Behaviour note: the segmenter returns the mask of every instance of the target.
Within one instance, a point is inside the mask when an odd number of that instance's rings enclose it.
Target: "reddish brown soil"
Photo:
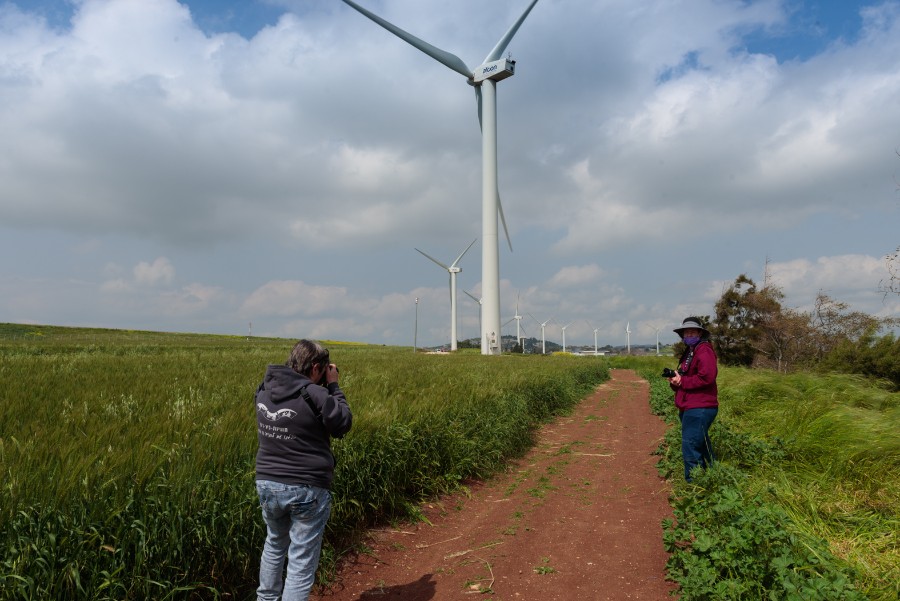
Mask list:
[[[662,545],[661,519],[672,515],[668,502],[669,485],[657,475],[655,451],[665,431],[664,423],[649,411],[649,385],[630,370],[612,370],[611,379],[588,397],[570,414],[544,427],[538,435],[538,445],[507,472],[487,482],[470,485],[468,495],[457,494],[424,507],[429,523],[408,524],[372,532],[368,552],[346,562],[334,586],[311,597],[317,601],[360,601],[380,599],[415,601],[485,598],[497,601],[666,600],[675,586],[665,579],[666,554]]]

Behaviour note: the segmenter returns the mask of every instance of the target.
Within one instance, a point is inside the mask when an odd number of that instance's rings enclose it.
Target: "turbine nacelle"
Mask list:
[[[472,80],[473,84],[479,84],[483,81],[489,79],[495,81],[500,81],[514,75],[515,69],[515,61],[506,58],[495,61],[486,63],[476,68]]]

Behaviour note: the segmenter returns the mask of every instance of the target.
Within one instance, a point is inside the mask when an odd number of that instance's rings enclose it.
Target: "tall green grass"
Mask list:
[[[252,396],[267,364],[284,362],[293,342],[288,340],[24,326],[0,324],[0,593],[0,599],[198,599],[247,596],[253,587],[264,533],[252,482],[257,433]],[[328,568],[365,525],[416,513],[416,502],[497,470],[531,444],[531,433],[542,420],[566,410],[607,376],[604,362],[570,357],[487,357],[464,353],[441,356],[414,354],[409,349],[328,343],[355,416],[353,432],[334,445],[338,464],[334,486],[335,505],[328,529],[323,564]]]
[[[900,393],[889,391],[875,383],[855,376],[797,374],[785,375],[729,369],[722,380],[723,417],[737,430],[777,442],[784,452],[784,461],[772,464],[762,463],[752,473],[752,487],[767,491],[801,528],[827,541],[831,552],[845,560],[861,574],[864,591],[873,599],[900,599]]]
[[[670,576],[681,584],[681,599],[868,599],[888,601],[900,596],[900,395],[862,378],[844,375],[780,374],[763,370],[719,369],[720,412],[710,434],[720,462],[687,485],[681,476],[680,432],[670,390],[655,365],[636,368],[651,382],[651,406],[672,425],[666,436],[660,470],[675,483],[674,505],[677,521],[666,524],[666,546],[673,554],[669,562]]]

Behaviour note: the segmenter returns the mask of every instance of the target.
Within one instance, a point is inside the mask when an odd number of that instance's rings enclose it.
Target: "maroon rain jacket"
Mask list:
[[[680,386],[671,386],[675,393],[675,405],[681,411],[690,409],[718,407],[716,377],[717,379],[717,358],[712,345],[707,339],[697,344],[695,348],[694,355],[686,371],[682,377]],[[684,363],[688,355],[687,351],[682,357],[679,364],[679,369],[684,369]]]

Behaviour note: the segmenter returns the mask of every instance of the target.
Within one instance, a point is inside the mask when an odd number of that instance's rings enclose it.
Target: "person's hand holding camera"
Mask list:
[[[682,375],[681,370],[673,370],[669,368],[663,368],[662,376],[668,380],[672,385],[676,386],[680,385]]]
[[[332,383],[338,383],[339,371],[335,363],[329,363],[325,370],[325,381],[326,385]]]

